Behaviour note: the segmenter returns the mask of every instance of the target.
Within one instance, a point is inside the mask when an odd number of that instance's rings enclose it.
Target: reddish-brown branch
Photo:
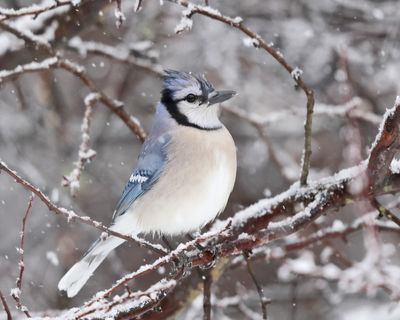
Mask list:
[[[364,217],[355,221],[350,225],[346,226],[341,230],[337,230],[330,228],[322,229],[305,237],[291,241],[286,241],[282,244],[279,244],[278,251],[275,252],[273,247],[267,250],[262,247],[257,248],[249,258],[251,260],[256,260],[263,259],[268,261],[275,260],[282,260],[286,258],[288,253],[305,249],[317,245],[321,245],[325,246],[330,240],[337,239],[344,239],[348,236],[363,229],[369,222],[370,217]],[[400,234],[400,228],[383,223],[377,221],[373,226],[380,232],[384,232]],[[230,268],[235,268],[245,263],[245,260],[236,258],[234,263],[231,264]],[[351,263],[346,259],[344,257],[338,256],[341,262],[347,267],[351,266]],[[337,254],[341,254],[340,252],[336,252]]]
[[[263,318],[265,320],[267,320],[267,306],[271,301],[267,299],[265,295],[262,287],[258,282],[257,278],[256,278],[254,270],[253,270],[251,262],[249,258],[250,257],[250,253],[246,250],[243,254],[244,258],[246,262],[247,271],[252,279],[253,282],[256,287],[259,296],[260,302]]]
[[[398,97],[393,108],[386,113],[384,121],[382,123],[380,131],[375,140],[373,148],[370,153],[368,168],[369,177],[372,182],[371,188],[375,189],[380,187],[387,182],[392,173],[390,170],[391,163],[395,155],[400,149],[400,141],[399,137],[400,127],[400,98]]]

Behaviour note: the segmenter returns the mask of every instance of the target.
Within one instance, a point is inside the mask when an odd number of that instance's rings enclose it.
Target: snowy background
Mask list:
[[[88,75],[103,92],[123,102],[126,110],[139,119],[145,129],[149,129],[161,86],[158,71],[160,67],[204,73],[216,88],[237,90],[239,95],[226,104],[221,117],[237,143],[239,167],[236,185],[223,218],[261,199],[284,191],[299,178],[306,102],[303,91],[295,89],[293,80],[279,64],[262,50],[254,48],[243,34],[216,21],[195,15],[192,30],[178,35],[173,32],[181,19],[183,8],[172,3],[147,0],[139,12],[134,12],[134,1],[121,1],[125,19],[120,28],[116,28],[115,5],[105,1],[93,1],[93,9],[68,14],[68,6],[51,11],[34,19],[30,16],[8,19],[6,23],[36,35],[52,44],[55,50],[87,69]],[[392,106],[400,87],[400,2],[393,0],[298,0],[210,0],[211,6],[232,17],[241,16],[248,26],[274,45],[292,66],[300,68],[308,85],[315,90],[316,101],[312,145],[311,180],[329,176],[341,169],[355,165],[366,158],[385,109]],[[101,104],[95,106],[90,130],[91,146],[97,154],[83,172],[76,197],[70,196],[70,190],[60,185],[64,176],[70,174],[78,157],[85,97],[90,91],[72,75],[61,69],[20,75],[0,85],[0,158],[41,189],[56,203],[108,224],[115,205],[136,161],[140,143],[122,121]],[[318,277],[318,269],[329,262],[344,270],[343,259],[356,263],[364,258],[366,250],[362,231],[344,238],[332,240],[332,247],[316,246],[290,254],[287,258],[274,261],[256,260],[254,266],[258,279],[271,303],[268,307],[269,319],[286,320],[318,319],[363,320],[372,319],[389,320],[400,319],[400,310],[383,289],[351,291],[342,279],[327,281]],[[25,250],[24,301],[31,311],[58,310],[80,305],[98,291],[108,287],[126,273],[155,258],[149,250],[126,244],[111,254],[77,297],[71,300],[59,295],[56,286],[59,279],[100,234],[95,228],[72,222],[50,213],[36,197],[27,225]],[[0,288],[12,306],[8,294],[17,277],[19,256],[17,250],[22,217],[28,204],[29,193],[5,174],[0,174]],[[257,292],[244,266],[226,269],[213,288],[214,319],[261,319]],[[11,70],[19,65],[48,58],[48,53],[12,36],[0,24],[0,70]],[[320,226],[351,222],[362,215],[358,207],[350,205],[317,221]],[[385,256],[393,267],[399,264],[398,247],[399,233],[381,235],[382,245],[389,253]],[[106,45],[118,58],[133,57],[122,62],[86,49],[89,41]],[[202,296],[198,295],[181,319],[200,319],[202,315]],[[0,8],[17,8],[28,5],[32,1],[0,0]],[[133,283],[135,289],[145,289],[155,281],[149,276]],[[366,264],[364,272],[355,270],[348,276],[356,279],[374,270]],[[261,129],[229,111],[229,108],[262,124]],[[360,132],[361,141],[353,142],[354,127]],[[146,63],[145,67],[138,66],[138,59]],[[177,245],[181,239],[172,239]]]

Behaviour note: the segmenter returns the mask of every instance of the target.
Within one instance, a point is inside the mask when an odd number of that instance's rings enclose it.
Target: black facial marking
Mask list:
[[[176,120],[178,124],[195,128],[208,131],[220,129],[220,127],[210,128],[208,128],[202,127],[196,124],[189,122],[187,117],[179,111],[177,104],[186,98],[175,101],[173,99],[173,93],[172,91],[168,89],[164,89],[161,93],[161,103],[162,103],[166,106],[167,110],[171,116],[173,118]]]

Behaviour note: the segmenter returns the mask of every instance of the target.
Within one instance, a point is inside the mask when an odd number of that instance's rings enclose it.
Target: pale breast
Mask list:
[[[168,162],[163,173],[156,184],[148,192],[135,202],[132,208],[133,213],[138,219],[138,224],[142,232],[156,231],[169,234],[175,234],[187,232],[200,228],[215,218],[217,214],[224,209],[234,184],[236,173],[236,149],[232,138],[226,128],[213,131],[204,131],[188,127],[178,127],[172,136],[168,152]]]

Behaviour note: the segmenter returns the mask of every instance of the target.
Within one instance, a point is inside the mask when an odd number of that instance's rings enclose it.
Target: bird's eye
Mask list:
[[[185,99],[187,102],[191,103],[195,102],[196,98],[197,97],[193,94],[188,94]]]

